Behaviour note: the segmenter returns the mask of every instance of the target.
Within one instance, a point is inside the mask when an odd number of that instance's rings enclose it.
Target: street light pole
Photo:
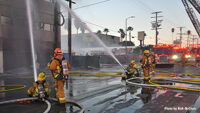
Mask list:
[[[128,19],[132,18],[136,18],[133,16],[129,16],[131,17],[127,17],[125,21],[125,28],[126,36],[125,34],[126,38],[125,40],[127,41],[127,23]]]
[[[128,19],[132,18],[136,18],[133,16],[129,16],[131,17],[127,17],[125,20],[125,34],[126,32],[125,37],[125,42],[126,54],[127,56],[127,23]]]

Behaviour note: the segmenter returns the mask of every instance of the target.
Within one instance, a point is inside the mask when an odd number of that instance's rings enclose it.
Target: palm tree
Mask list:
[[[103,32],[107,33],[106,34],[106,36],[109,31],[108,27],[107,29],[106,27]]]
[[[191,31],[189,29],[187,32],[188,37],[187,40],[187,47],[189,47],[189,43],[190,45],[189,40],[191,33]]]
[[[119,34],[120,32],[121,42],[122,40],[125,36],[125,34],[124,30],[120,28],[118,32]]]
[[[81,22],[80,29],[83,35],[85,32],[85,26],[84,28],[85,24],[86,23],[82,23]]]
[[[131,42],[131,31],[133,31],[133,27],[129,26],[127,30],[128,32],[129,30],[129,39]]]
[[[173,37],[173,36],[175,29],[173,28],[171,29],[172,35],[172,45],[174,40]]]
[[[77,30],[77,35],[78,33],[78,31],[81,26],[80,24],[82,23],[78,20],[76,18],[74,21],[74,26],[75,26]]]

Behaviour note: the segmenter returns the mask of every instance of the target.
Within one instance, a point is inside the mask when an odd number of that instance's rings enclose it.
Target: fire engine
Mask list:
[[[155,45],[152,49],[152,50],[155,54],[156,58],[156,64],[166,64],[172,66],[174,66],[174,63],[173,56],[174,58],[173,53],[173,46],[166,44],[162,44],[164,45]]]
[[[200,63],[200,48],[198,47],[197,49],[196,47],[194,53],[195,57],[195,61],[196,63]]]
[[[172,58],[174,61],[180,62],[182,57],[186,57],[185,58],[187,62],[191,57],[190,53],[189,52],[189,48],[187,47],[181,47],[183,48],[176,46],[173,47],[173,52],[174,54]],[[182,56],[183,55],[185,56]]]

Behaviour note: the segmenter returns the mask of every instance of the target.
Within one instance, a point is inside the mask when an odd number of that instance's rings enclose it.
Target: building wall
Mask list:
[[[0,40],[2,44],[0,46],[0,71],[1,73],[3,68],[5,71],[23,67],[30,68],[32,64],[32,61],[30,41],[28,27],[28,22],[27,17],[25,0],[0,0]],[[34,32],[35,51],[37,55],[37,63],[41,66],[37,68],[45,68],[46,65],[49,60],[53,50],[56,46],[55,41],[56,40],[55,36],[54,13],[55,3],[53,2],[47,2],[53,0],[34,0],[34,11],[32,12],[34,24],[33,26]]]

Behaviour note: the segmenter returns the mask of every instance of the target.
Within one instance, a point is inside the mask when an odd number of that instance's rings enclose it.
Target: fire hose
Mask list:
[[[178,86],[170,85],[160,85],[153,82],[151,81],[159,80],[163,80],[163,78],[156,79],[152,79],[148,81],[150,84],[139,83],[133,82],[130,81],[136,80],[140,80],[142,83],[143,78],[144,77],[136,77],[134,78],[133,78],[126,80],[126,82],[128,85],[137,86],[147,87],[162,88],[168,88],[175,89],[184,90],[195,91],[200,92],[200,88],[198,87],[194,88],[194,87]],[[192,82],[190,82],[190,84],[195,84]],[[183,82],[183,80],[179,79],[179,80]],[[186,82],[189,84],[189,81]],[[169,79],[168,79],[169,81],[171,80]]]
[[[23,89],[27,86],[25,85],[0,85],[0,87],[19,87],[17,88],[10,89],[4,90],[0,90],[0,93],[11,91],[14,91]]]
[[[29,97],[31,98],[27,98],[17,99],[11,100],[0,102],[0,105],[3,104],[15,103],[16,102],[24,101],[27,100],[25,101],[34,100],[38,100],[38,98],[36,97]],[[43,101],[48,105],[47,109],[43,112],[45,113],[48,113],[50,111],[51,107],[51,105],[49,101],[45,99],[41,101]]]
[[[34,100],[38,100],[38,97],[31,97],[27,98],[17,99],[5,101],[0,102],[0,106],[2,104],[8,104],[18,102],[23,101],[27,100],[25,101]],[[69,103],[76,106],[81,109],[80,112],[80,113],[84,113],[84,109],[83,106],[73,101],[69,100],[65,103]],[[46,99],[40,99],[47,104],[47,107],[45,111],[44,112],[44,113],[48,113],[50,111],[51,107],[51,103]],[[49,100],[58,101],[58,99],[53,98],[49,98]]]

